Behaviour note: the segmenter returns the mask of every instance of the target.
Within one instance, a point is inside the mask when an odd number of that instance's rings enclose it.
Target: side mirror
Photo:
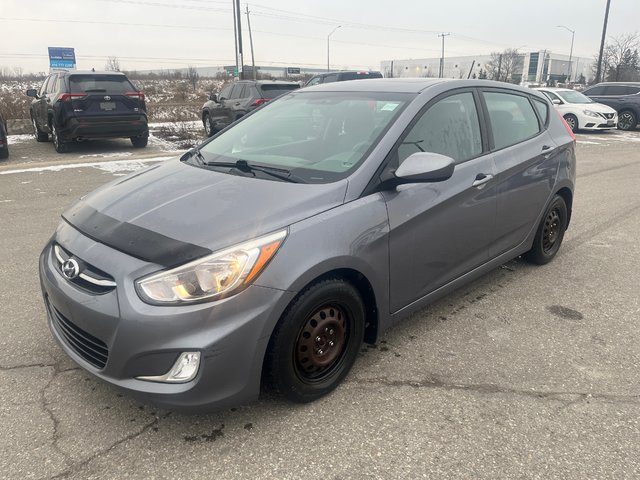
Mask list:
[[[208,98],[210,98],[208,99],[217,103],[219,102],[218,95],[219,94],[209,94]]]
[[[26,95],[29,97],[38,98],[37,91],[36,89],[29,89],[26,91]]]
[[[426,183],[439,182],[447,180],[454,174],[455,162],[451,157],[435,153],[427,152],[416,152],[405,159],[395,172],[395,178],[391,181],[396,185],[411,183]]]
[[[563,103],[558,99],[553,99],[552,102],[555,105],[560,105]]]

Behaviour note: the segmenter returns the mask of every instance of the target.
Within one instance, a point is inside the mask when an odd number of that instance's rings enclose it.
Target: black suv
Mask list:
[[[582,93],[600,103],[605,104],[615,109],[618,113],[618,128],[622,130],[633,130],[637,125],[640,118],[640,82],[604,82],[596,85],[585,90]]]
[[[383,78],[383,76],[380,72],[374,71],[341,71],[339,72],[329,72],[317,75],[311,78],[305,85],[305,87],[324,83],[328,83],[342,81],[376,78]]]
[[[223,88],[219,94],[212,94],[202,108],[202,120],[207,136],[211,136],[229,125],[241,117],[265,103],[287,92],[300,88],[298,83],[292,82],[263,80],[265,81],[238,81]]]
[[[8,158],[9,154],[8,148],[7,131],[6,121],[3,117],[0,111],[0,159],[4,159]]]
[[[39,142],[46,142],[50,133],[57,152],[62,153],[66,151],[68,142],[100,138],[130,138],[134,147],[141,148],[146,146],[148,141],[148,126],[144,94],[136,89],[124,74],[117,72],[73,71],[55,72],[48,76],[38,91],[34,89],[27,90],[26,94],[34,98],[30,108],[30,112],[36,138]]]

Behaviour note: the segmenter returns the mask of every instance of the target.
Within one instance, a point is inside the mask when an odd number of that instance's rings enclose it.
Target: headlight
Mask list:
[[[155,304],[174,304],[191,303],[207,300],[212,300],[226,296],[250,284],[258,275],[275,254],[288,233],[283,230],[215,253],[171,270],[160,272],[140,279],[135,282],[138,293],[145,302]]]
[[[586,116],[595,117],[599,117],[601,116],[597,113],[589,110],[584,110],[583,112]]]

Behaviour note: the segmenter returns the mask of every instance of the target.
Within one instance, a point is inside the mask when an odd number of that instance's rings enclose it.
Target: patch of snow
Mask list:
[[[0,175],[4,175],[26,173],[57,172],[70,169],[88,168],[95,168],[109,173],[130,172],[138,170],[145,167],[150,163],[156,163],[176,158],[173,156],[164,156],[135,160],[125,160],[105,162],[77,163],[57,165],[0,171]]]
[[[29,134],[22,134],[18,135],[9,135],[7,136],[7,140],[9,145],[28,142],[31,141],[35,141],[33,135]]]

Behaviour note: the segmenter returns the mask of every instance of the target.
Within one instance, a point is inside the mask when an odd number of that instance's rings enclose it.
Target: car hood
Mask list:
[[[606,105],[599,103],[581,103],[579,104],[569,104],[575,107],[593,111],[597,113],[615,113],[616,110]]]
[[[95,240],[142,259],[169,266],[286,227],[296,222],[343,204],[347,184],[346,180],[325,184],[299,184],[226,174],[185,164],[176,159],[168,161],[114,181],[89,194],[63,213],[63,218],[78,230]],[[173,252],[182,251],[173,261],[166,258]],[[149,251],[155,248],[165,253],[156,255]],[[180,249],[186,245],[194,248],[186,252]]]

